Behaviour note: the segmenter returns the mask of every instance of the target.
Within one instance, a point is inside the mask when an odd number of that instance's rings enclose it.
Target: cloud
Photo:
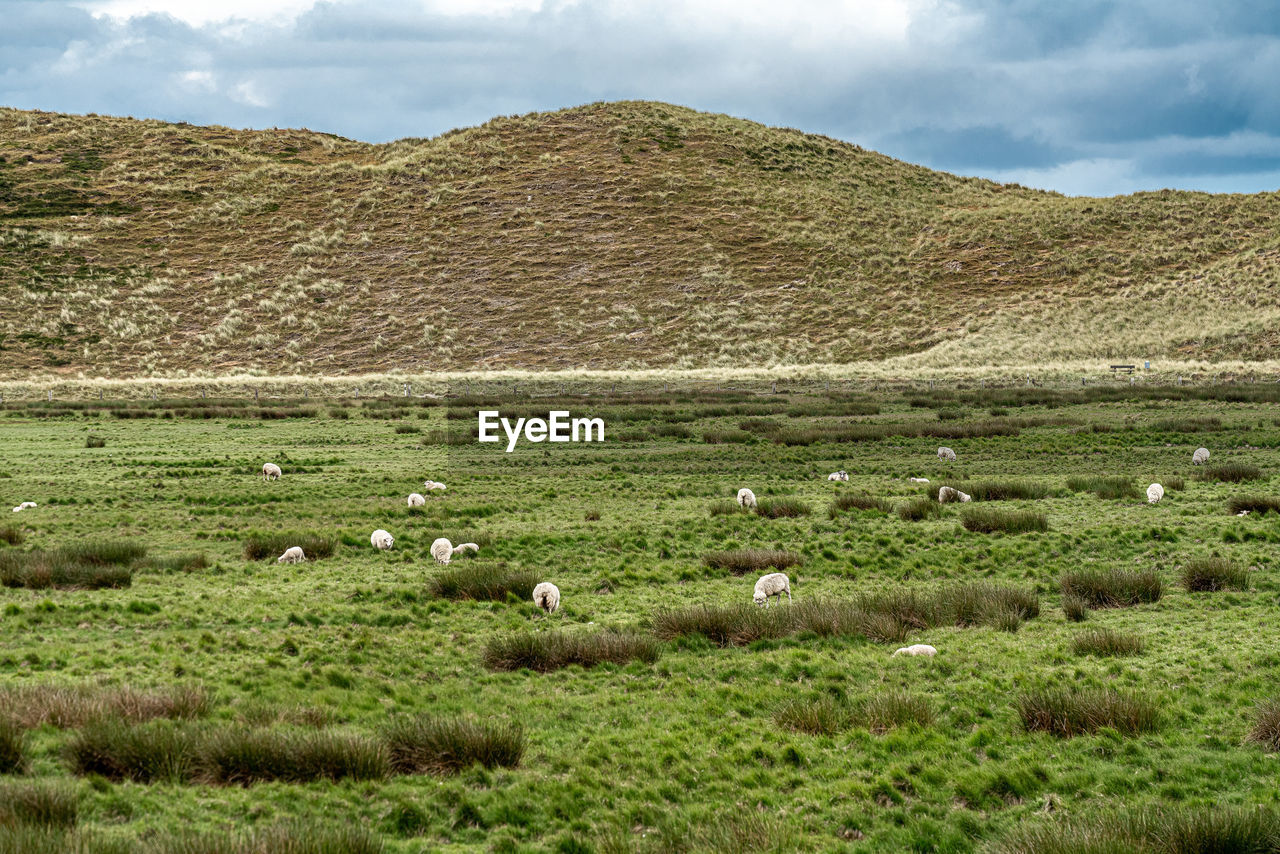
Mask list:
[[[1109,193],[1164,186],[1251,191],[1276,189],[1274,143],[1280,136],[1280,16],[1267,0],[1203,3],[1186,0],[1085,1],[1054,4],[1025,0],[802,0],[785,5],[759,0],[483,0],[388,0],[374,3],[351,0],[0,0],[6,22],[0,33],[0,103],[27,108],[122,114],[238,126],[304,126],[373,141],[434,134],[501,115],[621,98],[663,100],[835,136],[936,168],[1011,180],[1068,192]]]

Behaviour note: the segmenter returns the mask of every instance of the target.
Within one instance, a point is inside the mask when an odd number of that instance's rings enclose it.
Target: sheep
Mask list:
[[[408,506],[411,507],[423,506],[425,503],[425,497],[417,492],[409,494],[407,501]]]
[[[955,462],[957,459],[956,454],[953,449],[946,447],[939,447],[937,451],[938,458],[942,461],[947,462]]]
[[[534,587],[532,594],[532,600],[537,607],[545,611],[549,615],[555,612],[560,604],[560,592],[557,586],[549,582],[541,582]]]
[[[262,468],[262,473],[264,481],[271,480],[278,480],[282,475],[282,471],[280,467],[273,463],[265,463]]]
[[[372,546],[381,550],[387,550],[393,547],[394,539],[390,533],[382,529],[378,529],[373,532],[370,539]]]
[[[917,656],[923,655],[930,657],[934,656],[937,651],[935,647],[925,644],[915,644],[910,646],[897,649],[890,657],[896,657],[900,655]]]
[[[748,488],[744,487],[737,492],[737,501],[740,506],[745,509],[752,509],[757,507],[756,495]]]
[[[1210,457],[1210,453],[1208,449],[1201,447],[1194,452],[1192,459],[1193,465],[1202,465],[1208,461]]]
[[[955,502],[966,503],[971,501],[971,496],[959,490],[949,486],[943,486],[939,489],[938,496],[938,502],[943,504],[951,502]]]
[[[827,476],[828,481],[848,482],[849,478],[848,474],[843,470],[841,470],[830,474]]]
[[[908,480],[914,483],[928,483],[931,481],[927,478],[919,477],[909,477]]]
[[[286,549],[284,553],[277,559],[277,563],[293,563],[304,562],[306,559],[303,550],[297,546],[293,546]]]
[[[1164,489],[1159,483],[1152,483],[1147,490],[1147,499],[1150,504],[1156,504],[1164,497]]]
[[[775,572],[763,576],[755,583],[753,598],[754,603],[768,608],[768,601],[771,596],[777,596],[780,603],[781,595],[785,592],[788,597],[789,602],[793,601],[791,595],[789,579],[785,573]]]
[[[12,508],[12,512],[19,512],[23,510],[34,508],[38,506],[36,502],[28,501],[23,501],[19,505]]]
[[[424,483],[424,489],[429,490],[446,490],[446,485],[442,482],[438,482],[431,480],[426,480]]]
[[[455,547],[447,538],[442,537],[435,540],[430,547],[430,555],[440,563],[448,565],[453,556],[467,550],[478,552],[479,546],[474,543],[464,543]]]

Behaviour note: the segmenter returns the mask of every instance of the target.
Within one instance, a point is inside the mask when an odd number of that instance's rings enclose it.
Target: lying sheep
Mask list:
[[[957,458],[954,450],[948,447],[939,447],[937,451],[938,458],[942,461],[951,462],[955,462]]]
[[[756,495],[748,488],[744,487],[737,492],[737,501],[740,506],[746,509],[753,509],[757,507]]]
[[[1208,461],[1210,457],[1210,453],[1208,449],[1201,447],[1194,451],[1192,461],[1194,465],[1202,465]]]
[[[267,463],[262,466],[262,471],[264,482],[268,480],[278,480],[282,475],[282,471],[280,467],[273,463]]]
[[[910,646],[897,649],[890,657],[896,657],[900,655],[917,656],[923,655],[930,657],[935,655],[937,651],[933,646],[925,644],[915,644]]]
[[[787,594],[789,602],[793,601],[791,595],[789,579],[785,573],[776,572],[762,576],[756,583],[754,588],[753,601],[758,605],[762,605],[767,608],[769,598],[776,595],[779,602],[783,593]]]
[[[286,549],[284,553],[277,559],[277,563],[292,563],[305,562],[306,559],[303,550],[297,546],[293,546]]]
[[[423,506],[425,503],[425,497],[417,492],[409,494],[407,501],[409,507]]]
[[[1163,487],[1157,483],[1152,483],[1147,490],[1147,499],[1150,504],[1156,504],[1163,498],[1164,494]]]
[[[919,477],[909,477],[908,480],[914,483],[928,483],[931,481],[927,478]]]
[[[828,481],[848,482],[849,478],[848,474],[843,470],[828,474]]]
[[[438,482],[431,480],[426,480],[424,483],[424,489],[429,490],[446,490],[446,485],[442,482]]]
[[[967,503],[971,500],[971,496],[959,490],[949,486],[943,486],[939,489],[938,496],[938,502],[943,504],[953,502]]]
[[[394,539],[390,533],[382,529],[378,529],[373,532],[370,539],[373,547],[382,550],[387,550],[393,547]]]
[[[467,550],[478,552],[478,545],[474,543],[464,543],[455,547],[447,538],[442,537],[435,540],[430,547],[430,555],[440,563],[448,565],[453,556]]]
[[[549,615],[555,612],[560,604],[560,592],[557,586],[549,582],[542,582],[534,587],[532,594],[532,600],[537,607],[545,611]]]
[[[36,502],[28,501],[23,501],[19,505],[12,508],[12,512],[19,512],[28,509],[36,508],[37,506]]]

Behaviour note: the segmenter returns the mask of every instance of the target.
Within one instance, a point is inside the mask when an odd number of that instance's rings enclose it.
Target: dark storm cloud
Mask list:
[[[222,21],[196,26],[164,14],[97,18],[68,2],[0,2],[0,103],[17,107],[144,116],[237,126],[303,126],[374,141],[429,135],[502,115],[623,97],[663,100],[835,136],[933,167],[1074,192],[1109,193],[1170,186],[1241,191],[1275,190],[1280,184],[1280,96],[1280,12],[1265,0],[1043,3],[1036,0],[904,0],[910,19],[900,28],[811,0],[790,13],[739,15],[728,1],[701,15],[672,0],[652,4],[582,3],[492,14],[443,14],[413,2],[322,2],[290,19],[274,22]]]

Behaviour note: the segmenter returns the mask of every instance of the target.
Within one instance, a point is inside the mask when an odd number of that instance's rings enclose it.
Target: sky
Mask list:
[[[658,100],[831,136],[933,168],[1079,195],[1107,195],[1168,188],[1229,192],[1272,192],[1280,188],[1280,3],[1266,0],[787,0],[97,0],[0,0],[0,106],[117,115],[240,127],[305,127],[372,142],[434,135],[495,117],[606,100]]]

